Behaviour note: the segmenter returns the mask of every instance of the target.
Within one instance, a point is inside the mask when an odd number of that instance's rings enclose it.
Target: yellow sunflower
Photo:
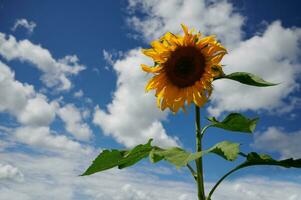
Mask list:
[[[155,90],[155,94],[157,98],[157,105],[162,110],[168,108],[175,113],[181,108],[185,111],[185,101],[189,107],[192,102],[201,107],[206,103],[212,92],[212,82],[215,77],[223,73],[220,62],[227,51],[220,43],[218,43],[214,36],[201,37],[201,33],[194,33],[194,31],[189,31],[187,27],[182,24],[182,28],[184,32],[184,36],[178,35],[168,32],[158,40],[154,40],[151,44],[152,48],[148,49],[142,49],[143,53],[153,59],[155,64],[153,67],[147,66],[143,64],[141,66],[144,71],[150,73],[154,74],[146,86],[146,91]]]

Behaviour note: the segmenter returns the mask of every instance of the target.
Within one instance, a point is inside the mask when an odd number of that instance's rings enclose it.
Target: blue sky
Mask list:
[[[140,53],[140,49],[149,47],[148,43],[168,31],[180,33],[180,22],[199,30],[206,35],[215,34],[229,51],[222,62],[226,73],[243,71],[255,73],[267,80],[281,84],[272,88],[254,88],[223,80],[214,82],[214,92],[208,105],[202,109],[202,116],[215,116],[221,119],[230,112],[241,112],[250,117],[260,116],[260,120],[254,134],[231,133],[211,128],[204,139],[204,147],[208,148],[218,142],[224,140],[242,143],[242,150],[246,152],[255,151],[269,153],[276,158],[301,157],[301,149],[299,143],[301,139],[300,115],[301,111],[300,78],[301,68],[300,64],[301,18],[298,13],[299,1],[249,1],[199,1],[193,0],[181,1],[144,1],[140,0],[75,2],[71,1],[0,1],[0,183],[1,199],[96,199],[113,200],[176,199],[180,200],[195,199],[195,187],[187,169],[177,170],[166,163],[151,165],[147,159],[132,168],[120,171],[115,169],[88,177],[78,177],[102,148],[128,148],[143,142],[152,137],[157,145],[166,146],[179,145],[189,150],[194,151],[194,107],[189,108],[187,113],[179,112],[176,116],[167,111],[162,112],[156,108],[154,94],[144,94],[144,86],[150,77],[141,71],[139,65],[152,62]],[[285,170],[273,167],[257,167],[234,174],[216,193],[213,199],[301,199],[301,170]],[[205,177],[207,189],[225,172],[238,163],[227,163],[222,159],[209,155],[205,160]]]

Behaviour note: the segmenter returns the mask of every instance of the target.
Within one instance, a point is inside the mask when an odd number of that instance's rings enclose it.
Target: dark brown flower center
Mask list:
[[[196,81],[200,80],[204,72],[206,63],[205,58],[201,52],[197,48],[193,47],[180,47],[174,51],[171,55],[167,61],[164,66],[166,74],[168,78],[172,83],[180,88],[188,87],[189,86],[193,85]]]

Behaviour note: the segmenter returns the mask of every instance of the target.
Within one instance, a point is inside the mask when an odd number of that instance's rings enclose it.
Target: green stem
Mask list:
[[[196,182],[197,180],[197,175],[193,168],[194,167],[191,167],[188,163],[187,166],[190,171],[192,175],[195,180]]]
[[[201,157],[194,162],[196,162],[197,174],[197,180],[198,196],[198,200],[205,200],[204,182],[203,177],[203,166],[202,157]],[[202,137],[201,133],[200,116],[200,108],[197,106],[195,106],[195,116],[196,134],[196,148],[197,152],[201,152],[202,150]]]
[[[211,197],[214,192],[221,182],[227,177],[234,172],[242,168],[243,166],[243,164],[242,164],[238,166],[233,169],[227,173],[222,177],[218,180],[218,181],[213,187],[209,193],[208,198],[207,196],[207,200],[211,200]]]
[[[201,137],[203,137],[205,133],[205,132],[208,128],[212,126],[212,124],[208,124],[210,125],[206,125],[201,131]]]

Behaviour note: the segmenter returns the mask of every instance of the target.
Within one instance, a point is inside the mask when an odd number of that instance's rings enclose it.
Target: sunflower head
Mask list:
[[[227,51],[220,43],[218,43],[214,36],[201,37],[201,33],[195,33],[182,24],[182,28],[184,32],[184,36],[178,35],[168,32],[158,40],[154,40],[151,44],[152,48],[148,49],[142,49],[143,53],[153,59],[155,65],[151,67],[143,64],[141,66],[144,71],[155,75],[149,80],[146,86],[146,91],[155,90],[155,94],[157,98],[157,105],[162,110],[168,108],[175,113],[181,108],[185,111],[185,104],[189,106],[192,102],[198,106],[202,106],[206,103],[212,92],[212,80],[223,73],[220,62]]]

